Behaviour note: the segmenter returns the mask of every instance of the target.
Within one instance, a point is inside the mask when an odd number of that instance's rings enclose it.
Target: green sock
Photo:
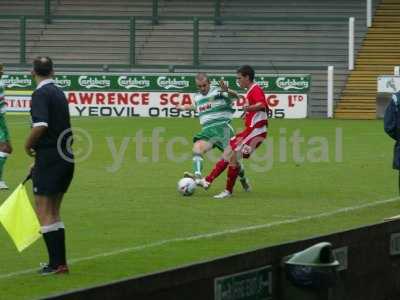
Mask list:
[[[239,166],[240,168],[238,175],[241,180],[245,179],[245,171],[243,166],[240,162]]]
[[[193,170],[196,177],[201,177],[203,165],[203,159],[201,155],[199,154],[194,154],[193,157]]]
[[[0,152],[0,181],[2,181],[3,171],[3,169],[7,159],[7,156],[1,155],[5,153]]]

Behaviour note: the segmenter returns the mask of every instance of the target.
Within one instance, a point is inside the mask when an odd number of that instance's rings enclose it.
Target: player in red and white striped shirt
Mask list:
[[[268,105],[262,88],[254,82],[255,73],[252,67],[246,65],[239,68],[237,72],[237,80],[241,88],[247,89],[246,98],[246,103],[243,108],[245,113],[244,116],[245,129],[233,137],[230,141],[230,145],[225,150],[222,159],[217,162],[210,174],[201,181],[201,185],[207,189],[212,182],[228,167],[227,181],[225,190],[213,198],[221,199],[232,196],[233,188],[240,170],[240,158],[249,158],[251,154],[267,137],[267,128],[268,122],[267,117]]]

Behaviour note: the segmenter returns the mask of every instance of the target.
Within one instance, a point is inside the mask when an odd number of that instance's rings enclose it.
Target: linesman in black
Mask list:
[[[73,178],[74,168],[73,153],[71,148],[73,139],[71,130],[69,110],[67,100],[62,90],[56,86],[53,77],[54,73],[52,60],[48,57],[38,57],[34,60],[32,75],[37,84],[37,88],[32,95],[31,110],[32,128],[25,144],[25,150],[28,155],[35,158],[32,170],[33,192],[35,196],[36,211],[41,225],[41,230],[47,249],[49,257],[49,264],[43,265],[39,273],[43,275],[69,273],[66,257],[65,236],[65,229],[60,217],[60,209],[62,200]]]

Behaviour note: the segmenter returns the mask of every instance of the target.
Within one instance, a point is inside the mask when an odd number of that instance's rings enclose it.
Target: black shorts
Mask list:
[[[74,158],[70,156],[67,159],[59,154],[57,148],[36,149],[35,164],[32,171],[33,191],[35,195],[44,195],[49,196],[66,192],[72,180],[74,172],[74,161],[70,161]]]

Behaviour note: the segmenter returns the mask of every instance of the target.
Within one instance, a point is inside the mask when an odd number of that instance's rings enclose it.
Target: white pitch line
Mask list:
[[[268,223],[237,228],[230,229],[217,232],[209,233],[186,237],[169,239],[132,247],[124,248],[110,252],[106,252],[90,256],[73,259],[69,260],[69,264],[73,264],[85,261],[93,260],[99,258],[113,256],[124,253],[139,251],[144,249],[156,247],[172,243],[178,242],[193,241],[203,239],[212,238],[224,235],[240,233],[241,232],[269,228],[284,225],[296,223],[309,220],[322,218],[353,211],[376,206],[393,202],[400,200],[400,197],[385,199],[354,206],[342,208],[332,211],[309,216],[290,219]],[[4,274],[0,274],[0,279],[5,279],[21,275],[36,272],[37,268],[33,269],[28,269]]]

